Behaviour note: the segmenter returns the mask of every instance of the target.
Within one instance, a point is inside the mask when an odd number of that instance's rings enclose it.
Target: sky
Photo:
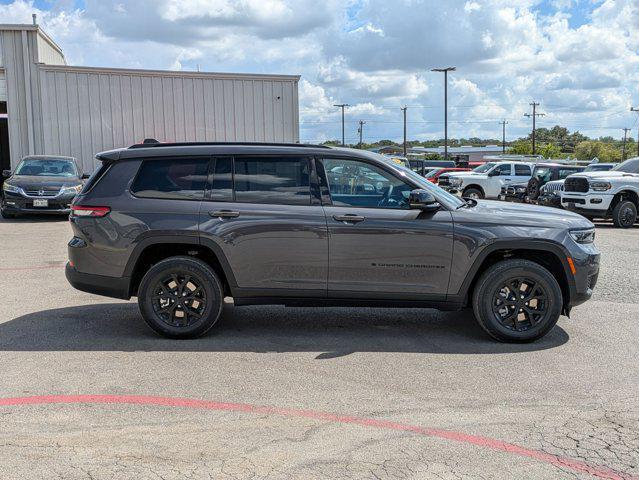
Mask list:
[[[605,136],[622,137],[624,127],[632,128],[636,139],[639,115],[630,111],[630,106],[639,107],[639,0],[201,0],[0,0],[0,23],[31,23],[31,13],[36,13],[43,29],[61,46],[70,65],[222,72],[288,74],[302,75],[299,85],[300,115],[300,140],[307,143],[341,138],[341,116],[334,104],[346,103],[346,142],[357,141],[358,121],[364,120],[363,141],[402,140],[402,106],[407,106],[408,138],[422,140],[443,138],[443,74],[431,72],[432,68],[455,66],[448,79],[449,137],[501,138],[501,120],[507,120],[507,140],[527,135],[531,130],[530,102],[539,102],[538,127],[551,127],[558,124],[594,137]]]

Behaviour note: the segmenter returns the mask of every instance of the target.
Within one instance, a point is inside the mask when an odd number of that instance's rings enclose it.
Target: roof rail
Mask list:
[[[166,143],[160,142],[154,139],[146,139],[141,143],[135,144],[128,147],[129,149],[148,148],[191,146],[265,146],[288,147],[317,148],[325,148],[330,149],[330,146],[298,143],[280,143],[258,142],[172,142]]]

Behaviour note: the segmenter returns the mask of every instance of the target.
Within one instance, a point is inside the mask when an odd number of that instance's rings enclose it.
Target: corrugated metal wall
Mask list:
[[[44,153],[70,155],[82,160],[85,170],[93,169],[95,152],[130,145],[146,138],[155,138],[162,141],[228,141],[295,142],[299,140],[297,76],[273,76],[108,70],[78,67],[60,67],[40,66],[43,107]]]
[[[60,51],[58,46],[53,44],[51,40],[39,29],[37,37],[38,55],[38,62],[50,65],[67,65],[64,56]]]

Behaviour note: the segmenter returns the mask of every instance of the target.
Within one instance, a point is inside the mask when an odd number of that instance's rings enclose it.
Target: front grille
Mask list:
[[[508,188],[507,186],[506,193],[509,195],[514,195],[515,193],[515,188],[511,186],[509,186]]]
[[[27,195],[37,197],[52,197],[57,195],[60,191],[60,189],[53,190],[49,189],[41,189],[37,190],[24,190]]]
[[[442,186],[446,186],[450,185],[450,180],[449,176],[441,175],[438,179],[438,185]]]
[[[562,182],[549,182],[542,187],[541,191],[545,193],[558,192],[563,191],[564,189],[564,183]]]
[[[587,193],[589,190],[589,184],[587,178],[575,177],[568,177],[564,183],[564,190],[567,192],[572,192]]]

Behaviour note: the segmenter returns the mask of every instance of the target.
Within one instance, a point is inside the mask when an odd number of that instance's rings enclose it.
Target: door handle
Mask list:
[[[334,215],[333,218],[337,221],[345,222],[350,223],[357,223],[361,222],[365,220],[365,217],[357,215],[351,214],[347,214],[343,215]]]
[[[210,211],[209,214],[211,217],[228,218],[236,218],[240,216],[240,212],[236,211],[226,210],[220,210],[216,211]]]
[[[511,179],[510,178],[506,178],[505,181],[511,181]]]

